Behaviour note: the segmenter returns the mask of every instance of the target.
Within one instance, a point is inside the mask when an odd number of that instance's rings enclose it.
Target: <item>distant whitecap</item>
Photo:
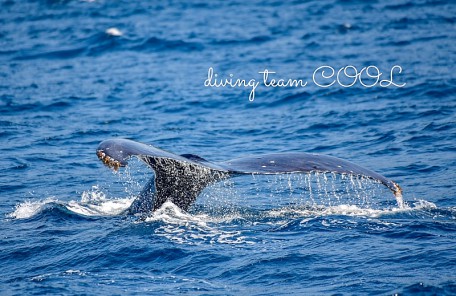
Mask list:
[[[104,32],[107,34],[113,36],[117,36],[115,37],[121,36],[123,35],[121,31],[118,29],[114,27],[108,29]]]

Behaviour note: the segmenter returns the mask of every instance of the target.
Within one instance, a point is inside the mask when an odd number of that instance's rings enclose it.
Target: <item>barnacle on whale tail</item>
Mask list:
[[[402,208],[404,207],[404,203],[402,193],[402,189],[396,182],[392,182],[395,188],[394,188],[393,192],[396,199],[399,207]]]
[[[120,162],[107,155],[101,150],[97,150],[96,155],[97,153],[98,158],[107,166],[111,168],[116,171],[122,166]]]

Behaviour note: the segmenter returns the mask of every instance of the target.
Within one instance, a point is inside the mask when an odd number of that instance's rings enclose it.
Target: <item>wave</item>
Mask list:
[[[34,201],[27,200],[17,205],[16,206],[15,210],[11,213],[7,214],[7,218],[18,219],[25,219],[33,217],[47,208],[48,208],[48,205],[57,203],[57,199],[50,197],[44,200]]]
[[[226,223],[234,220],[240,218],[237,214],[233,213],[222,217],[213,217],[204,213],[196,214],[191,214],[183,211],[171,202],[166,202],[161,208],[153,213],[143,221],[146,223],[157,223],[157,227],[154,232],[157,236],[161,236],[180,244],[199,244],[208,242],[222,244],[254,244],[254,242],[249,240],[245,235],[243,235],[241,230],[231,230],[220,227],[220,223]]]
[[[433,284],[428,284],[421,282],[412,284],[400,289],[399,294],[398,291],[394,291],[392,294],[396,295],[401,294],[407,295],[408,294],[413,295],[411,294],[426,295],[454,295],[456,292],[456,284],[451,281],[447,281],[437,285]]]
[[[230,223],[234,220],[254,220],[261,221],[261,219],[298,217],[305,218],[313,217],[334,216],[377,218],[410,213],[426,213],[451,219],[456,219],[456,209],[450,208],[446,209],[437,207],[434,203],[424,200],[417,200],[410,205],[407,205],[403,208],[393,207],[379,208],[378,205],[369,207],[352,204],[343,204],[335,205],[315,204],[291,205],[266,209],[256,209],[221,205],[219,210],[212,205],[196,204],[190,212],[183,211],[171,202],[167,202],[158,210],[145,217],[138,217],[137,222],[157,222],[180,225],[191,222],[204,227],[209,223]],[[135,197],[119,198],[109,198],[97,186],[93,186],[91,190],[83,191],[80,202],[72,200],[68,202],[60,201],[56,196],[34,201],[28,200],[17,204],[14,211],[6,215],[9,219],[26,219],[31,218],[45,211],[60,208],[76,215],[91,217],[108,217],[125,215],[125,211],[129,208]]]
[[[425,225],[429,220],[434,226],[441,221],[442,227],[449,221],[456,219],[456,208],[439,208],[434,203],[423,200],[418,200],[404,208],[388,207],[383,209],[347,204],[329,206],[316,204],[264,209],[257,209],[238,207],[229,207],[220,209],[200,204],[196,204],[190,212],[183,211],[171,202],[165,202],[161,208],[147,216],[126,216],[125,212],[131,204],[134,198],[109,198],[95,185],[90,190],[83,192],[80,201],[74,201],[64,202],[55,197],[49,197],[43,200],[33,201],[28,200],[18,204],[13,212],[8,214],[7,218],[13,220],[40,219],[65,216],[75,220],[84,219],[97,219],[101,217],[129,217],[124,223],[131,223],[129,227],[136,225],[143,225],[148,228],[148,232],[178,244],[194,245],[207,244],[249,245],[257,244],[258,240],[253,233],[257,229],[264,229],[269,232],[300,232],[309,228],[322,230],[335,229],[356,228],[373,232],[383,231],[395,235],[402,231],[404,220],[414,221],[421,220]]]
[[[71,214],[89,217],[118,216],[124,213],[125,210],[129,208],[134,198],[112,199],[108,199],[104,193],[95,186],[90,190],[82,192],[81,201],[74,201],[64,202],[55,197],[49,197],[43,200],[33,201],[27,200],[17,205],[12,213],[7,214],[7,218],[16,219],[29,219],[48,210],[49,211],[55,209],[63,211],[67,211]]]
[[[14,60],[49,59],[69,59],[81,56],[91,57],[115,51],[157,52],[173,50],[177,50],[185,52],[202,50],[204,46],[200,43],[176,39],[169,39],[154,37],[156,36],[148,37],[134,38],[124,34],[113,30],[116,28],[111,28],[103,32],[98,32],[85,38],[80,38],[71,42],[71,44],[63,45],[58,45],[58,47],[35,47],[18,51],[0,51],[0,55],[12,55]]]

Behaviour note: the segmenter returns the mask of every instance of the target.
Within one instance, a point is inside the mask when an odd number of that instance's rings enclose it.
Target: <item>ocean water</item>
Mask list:
[[[456,295],[456,5],[450,1],[194,1],[29,1],[1,0],[0,5],[0,219],[0,295],[179,295]],[[215,162],[268,152],[304,151],[341,157],[380,173],[401,185],[406,206],[400,209],[388,189],[367,180],[329,174],[304,174],[273,176],[245,176],[218,183],[206,189],[188,213],[169,203],[144,219],[122,214],[153,172],[136,159],[116,174],[103,166],[94,153],[100,141],[115,137],[127,138],[153,145],[175,153],[193,153]],[[215,79],[243,79],[258,82],[258,86],[212,87],[206,83],[211,68]],[[265,70],[270,71],[267,83],[274,79],[301,79],[306,86],[269,87],[263,82]]]

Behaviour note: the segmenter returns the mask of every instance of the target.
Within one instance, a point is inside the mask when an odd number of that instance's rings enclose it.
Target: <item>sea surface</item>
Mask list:
[[[268,1],[107,1],[0,0],[0,295],[456,295],[456,4],[451,1]],[[273,176],[246,175],[209,186],[187,213],[169,202],[145,218],[123,214],[153,172],[139,160],[130,160],[130,165],[116,173],[103,166],[95,154],[98,143],[109,138],[126,138],[146,143],[177,154],[192,153],[215,162],[245,156],[276,152],[312,152],[344,158],[392,179],[402,187],[405,206],[400,208],[388,188],[366,179],[330,174],[289,174]],[[301,80],[304,85],[272,87],[271,79]],[[215,79],[233,79],[233,85],[214,87]],[[258,82],[253,97],[250,81]],[[234,85],[236,79],[245,80],[245,85]],[[266,69],[270,76],[263,82]]]

